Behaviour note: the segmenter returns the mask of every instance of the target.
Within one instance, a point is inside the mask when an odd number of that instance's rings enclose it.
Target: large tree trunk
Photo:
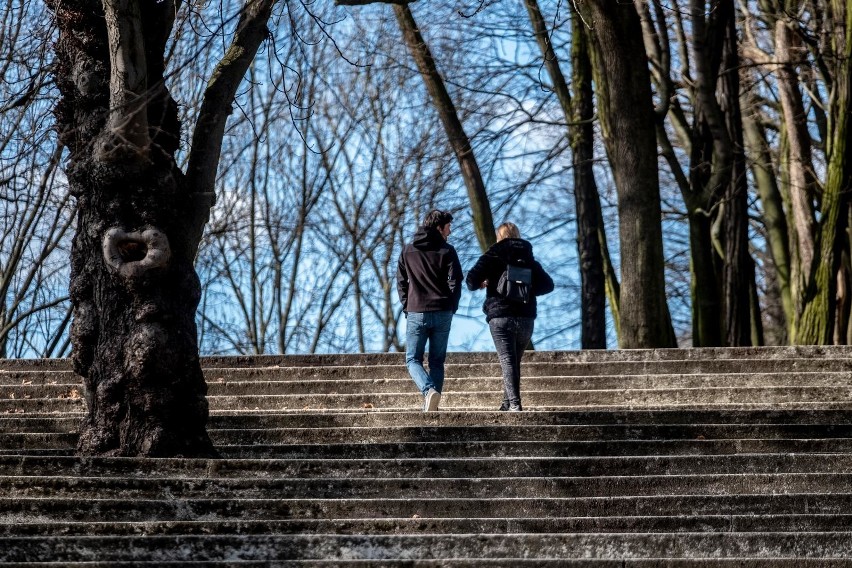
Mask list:
[[[456,156],[466,186],[471,208],[474,230],[483,252],[496,242],[495,229],[489,200],[481,173],[468,137],[464,130],[454,105],[428,47],[421,34],[411,11],[407,4],[392,6],[403,35],[404,40],[414,59],[448,137],[451,146]]]
[[[163,50],[170,31],[175,7],[170,1],[145,8],[144,18],[135,3],[112,6],[107,2],[105,15],[99,2],[57,2],[56,11],[61,36],[57,45],[57,81],[62,97],[56,111],[61,137],[70,152],[67,175],[78,204],[78,223],[72,249],[70,294],[74,308],[72,331],[74,369],[83,376],[88,409],[77,448],[82,454],[214,456],[215,452],[205,429],[207,416],[206,387],[199,364],[194,315],[201,289],[193,267],[194,249],[189,245],[185,219],[194,214],[194,203],[173,158],[179,139],[178,109],[163,85]]]
[[[546,25],[536,0],[524,0],[544,63],[567,124],[572,151],[574,191],[577,226],[577,242],[581,281],[581,348],[586,349],[606,348],[606,288],[603,253],[608,249],[599,239],[605,239],[605,232],[600,224],[601,216],[600,200],[594,175],[593,134],[594,103],[592,89],[591,66],[588,51],[588,42],[583,25],[575,13],[572,22],[572,83],[574,91],[573,99],[550,41]],[[610,302],[617,319],[618,298],[610,296]],[[616,290],[617,286],[608,289]]]
[[[712,2],[710,11],[703,0],[691,0],[690,7],[692,18],[692,52],[694,56],[694,120],[691,133],[691,147],[689,177],[689,192],[684,197],[690,221],[690,232],[692,276],[693,344],[699,347],[720,346],[725,343],[725,312],[723,295],[724,246],[712,232],[721,212],[721,203],[731,179],[733,155],[723,112],[716,96],[725,36],[725,25],[731,6],[725,2]]]
[[[196,164],[195,172],[185,177],[173,160],[181,138],[176,105],[164,85],[164,53],[177,6],[171,1],[141,5],[134,0],[74,0],[54,3],[58,31],[56,79],[62,97],[55,112],[62,142],[70,149],[67,177],[78,202],[78,225],[72,248],[70,292],[74,315],[71,333],[75,371],[83,376],[87,409],[77,450],[84,455],[211,456],[216,454],[205,428],[208,415],[206,385],[199,365],[195,312],[201,294],[193,263],[209,210],[225,115],[239,82],[265,33],[271,2],[256,2],[242,14],[234,39],[240,41],[239,57],[227,57],[208,86],[199,125],[194,131],[205,141],[194,144],[190,162]],[[246,16],[256,16],[262,25],[246,25]],[[218,88],[222,98],[215,102],[209,95]]]
[[[692,320],[692,340],[694,346],[719,346],[723,344],[723,315],[721,289],[721,249],[714,248],[713,230],[720,205],[721,188],[710,186],[714,179],[717,185],[724,179],[724,154],[718,150],[727,148],[721,139],[717,145],[708,115],[711,111],[720,116],[714,92],[722,45],[718,26],[706,25],[705,14],[692,2],[695,23],[691,41],[695,60],[695,78],[691,92],[694,106],[693,121],[691,127],[675,95],[675,84],[671,76],[671,51],[666,12],[659,2],[653,2],[654,12],[652,17],[651,3],[635,0],[643,31],[644,41],[658,96],[656,133],[662,156],[669,165],[683,197],[689,226],[690,260],[690,285]],[[688,172],[683,170],[665,124],[667,117],[678,136],[682,148],[690,157]],[[676,28],[680,40],[682,67],[691,76],[686,48],[689,44],[684,33],[681,13],[675,10]],[[718,132],[724,133],[724,128],[716,128]]]
[[[639,17],[633,4],[613,2],[609,0],[589,0],[583,13],[585,23],[593,22],[590,32],[594,76],[597,84],[598,106],[602,131],[618,193],[619,225],[621,256],[620,347],[627,348],[675,347],[676,342],[666,301],[654,108],[651,94],[650,79]]]
[[[594,174],[594,130],[593,126],[594,108],[592,85],[592,74],[588,40],[583,24],[575,12],[572,18],[572,83],[574,91],[571,115],[566,116],[569,122],[569,135],[571,139],[578,249],[582,284],[581,303],[583,313],[582,330],[582,348],[606,348],[606,337],[605,298],[609,299],[614,319],[618,320],[620,298],[618,292],[620,285],[614,270],[607,271],[604,264],[611,264],[606,239],[599,196]],[[616,326],[617,340],[620,327]],[[613,281],[607,286],[607,280]]]

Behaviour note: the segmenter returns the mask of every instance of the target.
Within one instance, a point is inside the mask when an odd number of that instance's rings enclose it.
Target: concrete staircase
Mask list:
[[[404,565],[513,566],[848,566],[852,547],[852,349],[839,347],[528,353],[523,369],[524,413],[496,412],[502,396],[495,353],[450,354],[441,412],[426,413],[398,354],[205,358],[211,410],[210,432],[223,460],[100,458],[74,458],[75,430],[83,411],[82,385],[64,360],[0,360],[0,564],[10,565],[101,566],[160,565],[225,566]]]

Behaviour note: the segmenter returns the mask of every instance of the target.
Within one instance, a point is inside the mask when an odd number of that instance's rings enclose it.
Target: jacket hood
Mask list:
[[[438,250],[444,245],[446,241],[436,228],[420,226],[415,233],[412,241],[412,245],[419,250]]]
[[[534,259],[532,243],[523,239],[515,238],[508,238],[493,244],[488,253],[496,256],[506,263],[524,266],[532,263]]]

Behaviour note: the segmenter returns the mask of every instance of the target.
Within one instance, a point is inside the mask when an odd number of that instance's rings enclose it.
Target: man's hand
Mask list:
[[[481,289],[487,288],[489,281],[486,279],[481,283],[480,288]]]

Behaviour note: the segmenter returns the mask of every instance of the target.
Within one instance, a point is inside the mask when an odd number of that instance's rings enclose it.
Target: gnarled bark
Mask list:
[[[212,199],[198,201],[197,194],[210,195],[226,116],[238,84],[263,37],[272,2],[251,2],[238,24],[236,38],[250,38],[244,47],[248,57],[224,60],[208,88],[201,119],[214,115],[215,120],[203,122],[205,141],[194,148],[190,161],[214,172],[194,170],[185,177],[174,160],[181,135],[176,104],[165,87],[164,51],[172,27],[176,6],[171,0],[141,6],[137,0],[109,0],[106,15],[100,3],[89,0],[61,1],[53,5],[59,30],[56,76],[61,98],[55,111],[61,139],[71,152],[66,172],[78,205],[77,229],[72,246],[70,295],[73,307],[72,339],[74,370],[83,376],[87,406],[77,452],[97,455],[212,456],[216,453],[205,429],[208,412],[205,383],[199,363],[195,316],[201,290],[193,263]],[[208,96],[218,87],[218,98]]]

